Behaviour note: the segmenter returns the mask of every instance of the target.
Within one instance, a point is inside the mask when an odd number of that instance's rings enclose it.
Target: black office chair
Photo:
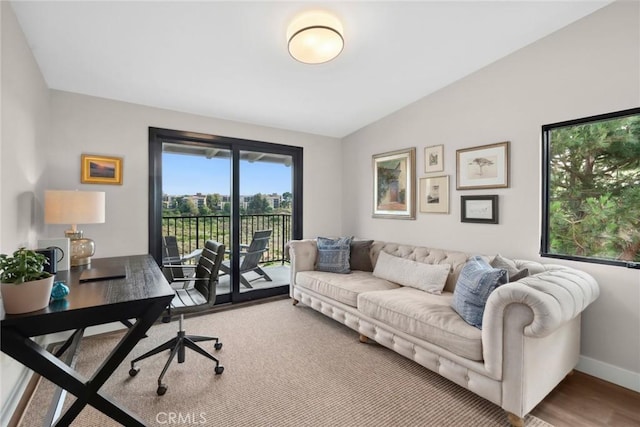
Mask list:
[[[199,347],[195,342],[215,340],[214,348],[219,351],[222,347],[219,338],[187,335],[183,329],[184,314],[205,310],[215,304],[216,288],[218,281],[218,272],[225,253],[225,246],[217,242],[207,240],[196,267],[195,277],[174,280],[178,281],[185,280],[194,282],[194,286],[187,289],[175,289],[176,295],[171,302],[168,313],[162,321],[169,321],[172,316],[179,315],[179,329],[176,337],[140,356],[131,361],[130,376],[136,376],[140,369],[134,363],[166,350],[171,350],[170,355],[158,379],[157,394],[161,396],[165,394],[168,387],[162,380],[176,354],[178,355],[178,363],[183,363],[185,359],[185,347],[191,349],[215,362],[214,372],[218,375],[223,373],[224,367],[220,365],[218,359]]]

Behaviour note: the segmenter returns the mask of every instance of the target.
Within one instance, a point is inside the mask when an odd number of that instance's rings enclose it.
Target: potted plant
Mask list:
[[[46,256],[21,247],[10,256],[4,254],[0,254],[0,290],[6,314],[17,314],[40,310],[49,304],[54,279],[53,275],[43,270],[43,266],[48,263]]]

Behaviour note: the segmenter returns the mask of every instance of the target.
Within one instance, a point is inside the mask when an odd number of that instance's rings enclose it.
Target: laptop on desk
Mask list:
[[[101,267],[91,268],[83,270],[80,275],[79,282],[85,282],[105,280],[117,279],[126,277],[126,271],[124,265],[115,266]]]

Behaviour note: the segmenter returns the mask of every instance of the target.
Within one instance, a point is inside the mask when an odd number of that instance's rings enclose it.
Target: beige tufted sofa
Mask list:
[[[498,287],[489,297],[484,313],[482,330],[466,324],[450,306],[458,274],[468,258],[474,254],[375,241],[369,253],[374,267],[381,250],[400,257],[431,264],[451,264],[452,268],[441,296],[402,286],[373,276],[371,272],[353,271],[348,275],[316,271],[317,248],[315,240],[290,241],[291,277],[290,295],[295,304],[300,302],[344,324],[360,333],[360,340],[364,342],[369,338],[437,373],[503,408],[507,413],[509,421],[514,426],[524,425],[523,419],[577,364],[580,347],[580,313],[599,296],[598,284],[589,274],[567,267],[513,259],[519,269],[528,268],[531,276]]]

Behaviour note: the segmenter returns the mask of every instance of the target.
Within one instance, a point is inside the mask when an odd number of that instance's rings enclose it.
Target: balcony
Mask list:
[[[269,229],[273,231],[269,243],[269,250],[263,254],[260,265],[272,279],[272,283],[261,279],[251,282],[252,286],[256,289],[286,285],[289,283],[289,274],[288,255],[284,247],[291,237],[291,214],[252,214],[240,216],[241,229],[240,234],[240,240],[243,245],[251,242],[254,231]],[[198,249],[203,247],[206,240],[213,240],[225,244],[229,251],[231,247],[231,215],[205,215],[203,216],[162,216],[162,236],[176,236],[179,250],[181,254],[189,254]],[[220,278],[218,293],[224,293],[230,292],[228,276]],[[241,287],[241,293],[251,289]],[[250,280],[252,273],[246,273],[246,277]]]

